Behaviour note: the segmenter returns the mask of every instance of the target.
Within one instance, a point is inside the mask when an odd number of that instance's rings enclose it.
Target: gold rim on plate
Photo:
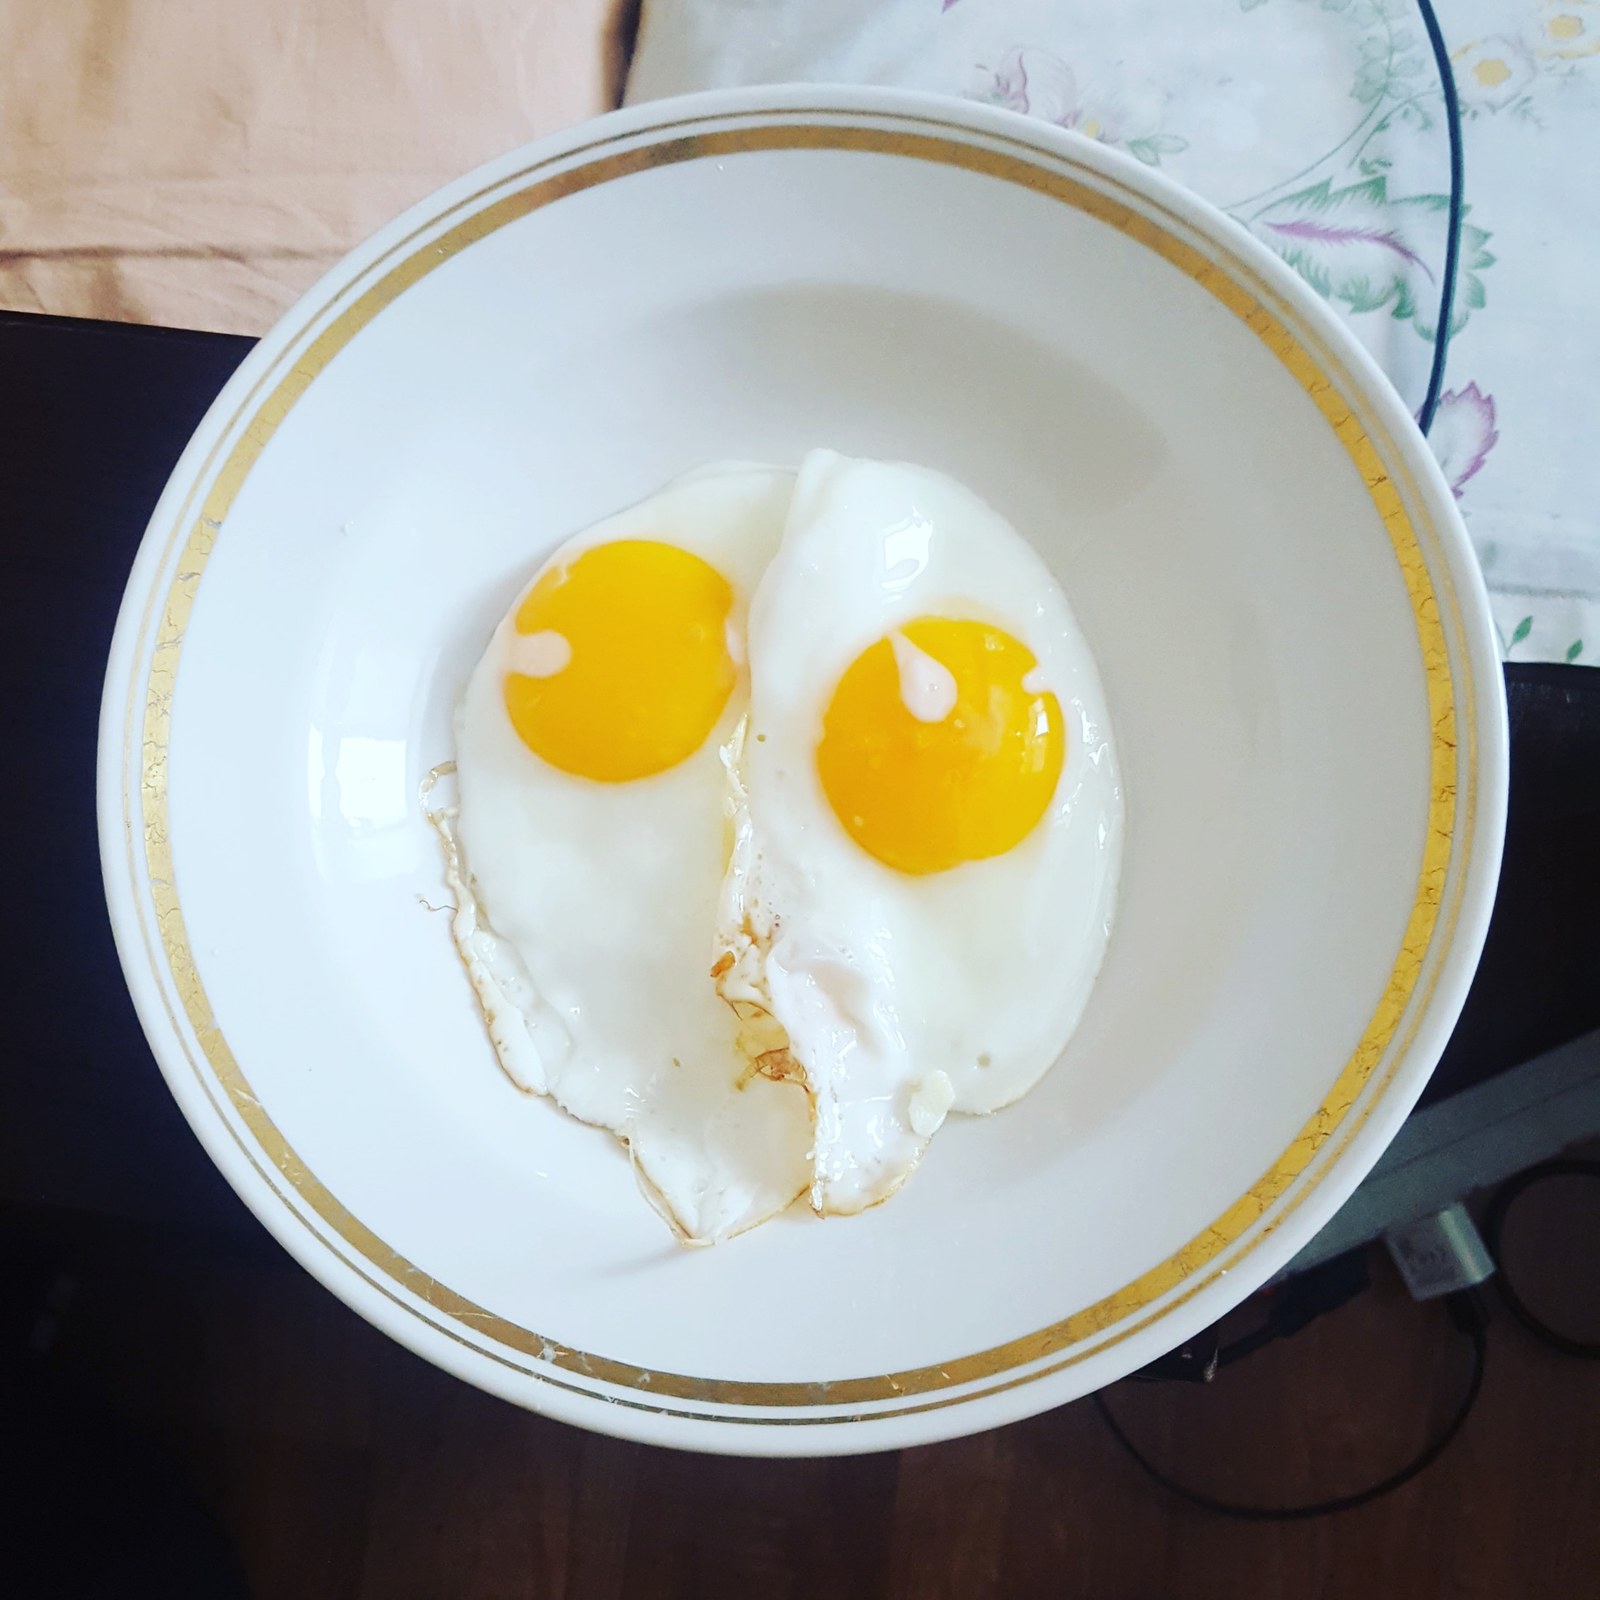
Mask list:
[[[835,120],[837,110],[821,108],[663,124],[563,151],[487,187],[426,222],[365,271],[388,266],[291,360],[286,350],[239,402],[170,527],[162,563],[186,539],[170,587],[147,598],[135,661],[157,629],[140,708],[134,674],[124,724],[124,778],[138,761],[140,817],[125,786],[124,816],[129,868],[138,889],[140,845],[160,957],[145,917],[139,919],[153,971],[164,963],[201,1057],[196,1057],[164,986],[162,1001],[203,1091],[247,1160],[300,1221],[368,1285],[400,1308],[469,1349],[559,1390],[668,1416],[722,1423],[821,1424],[903,1416],[975,1401],[1052,1375],[1133,1336],[1197,1294],[1282,1224],[1351,1141],[1405,1057],[1454,930],[1466,874],[1449,870],[1473,829],[1476,731],[1470,680],[1458,708],[1444,617],[1448,617],[1461,675],[1468,676],[1464,629],[1443,559],[1445,616],[1407,505],[1414,506],[1436,552],[1439,538],[1400,452],[1340,358],[1309,330],[1291,332],[1297,314],[1251,264],[1210,238],[1201,249],[1186,219],[1071,156],[1003,135],[971,132],[912,115],[869,112],[867,123]],[[210,552],[250,469],[301,395],[359,330],[425,274],[493,231],[569,195],[651,168],[753,151],[846,151],[938,163],[1021,186],[1093,216],[1163,257],[1244,322],[1299,382],[1348,452],[1388,532],[1415,620],[1432,729],[1429,810],[1417,888],[1400,950],[1362,1038],[1314,1114],[1250,1189],[1170,1257],[1116,1292],[1033,1333],[946,1362],[888,1374],[799,1383],[718,1379],[655,1371],[567,1346],[468,1301],[403,1257],[344,1207],[296,1154],[256,1097],[214,1016],[188,940],[175,880],[168,824],[167,760],[171,711],[185,631]],[[332,311],[347,286],[301,318],[302,333]],[[255,1150],[223,1111],[224,1101],[255,1142]],[[1457,770],[1467,773],[1466,793],[1457,804]],[[1323,1166],[1290,1194],[1320,1154]],[[1388,1069],[1376,1082],[1373,1073],[1393,1047]],[[223,440],[235,440],[212,477]],[[197,515],[194,493],[210,480]]]

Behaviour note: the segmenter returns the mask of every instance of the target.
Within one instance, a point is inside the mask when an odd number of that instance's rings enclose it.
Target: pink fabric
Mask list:
[[[407,205],[489,156],[610,107],[619,96],[625,0],[65,0],[0,0],[0,307],[258,333],[344,252]]]

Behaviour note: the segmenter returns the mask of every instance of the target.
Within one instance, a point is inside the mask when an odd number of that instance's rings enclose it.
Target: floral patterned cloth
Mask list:
[[[1414,0],[871,0],[646,0],[627,96],[631,102],[711,86],[782,81],[883,83],[922,87],[1003,106],[1111,144],[1204,194],[1270,246],[1335,307],[1413,405],[1420,402],[1433,349],[1448,212],[1448,150],[1440,86]],[[1580,442],[1600,389],[1600,304],[1593,267],[1600,254],[1600,0],[1436,0],[1462,100],[1466,154],[1466,214],[1446,386],[1430,438],[1475,540],[1507,658],[1600,663],[1600,448]]]

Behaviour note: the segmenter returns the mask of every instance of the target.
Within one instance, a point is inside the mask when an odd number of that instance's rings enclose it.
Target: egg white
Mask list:
[[[1025,1095],[1059,1056],[1078,1022],[1109,941],[1121,847],[1124,804],[1096,666],[1059,585],[1025,540],[968,489],[929,469],[814,452],[805,459],[796,483],[781,548],[768,567],[749,612],[750,713],[724,752],[734,844],[720,904],[720,992],[744,1014],[746,1051],[788,1052],[803,1071],[816,1114],[811,1203],[821,1213],[854,1213],[889,1196],[913,1169],[948,1110],[989,1113]],[[823,792],[814,759],[827,704],[843,672],[863,649],[924,615],[987,620],[1030,646],[1039,663],[1031,677],[1057,696],[1066,719],[1066,765],[1045,816],[1025,840],[1004,855],[927,876],[904,875],[871,858],[845,833]],[[902,689],[912,713],[936,719],[948,696],[937,662],[900,658]]]
[[[706,744],[676,767],[633,783],[600,783],[558,771],[528,750],[511,725],[502,697],[505,672],[531,649],[514,630],[512,605],[470,679],[456,716],[457,808],[444,822],[457,910],[452,927],[502,1066],[516,1084],[623,1138],[645,1193],[687,1241],[708,1242],[735,1234],[789,1205],[809,1185],[810,1109],[803,1089],[758,1075],[737,1046],[738,1020],[717,995],[708,975],[726,847],[720,748],[744,711],[742,681]],[[562,562],[595,545],[628,538],[656,539],[693,552],[722,573],[736,591],[729,639],[741,643],[745,609],[780,536],[795,475],[772,469],[732,465],[700,470],[568,541],[545,564]],[[563,641],[537,636],[531,648],[547,651]]]

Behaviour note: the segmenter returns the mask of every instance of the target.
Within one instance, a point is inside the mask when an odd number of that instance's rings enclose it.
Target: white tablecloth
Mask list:
[[[1241,220],[1331,302],[1415,406],[1426,384],[1445,237],[1448,155],[1440,87],[1414,0],[647,0],[626,96],[631,102],[712,86],[786,81],[896,83],[994,103],[1083,132],[1170,174]],[[1437,0],[1466,118],[1467,206],[1454,336],[1432,444],[1456,492],[1483,566],[1507,658],[1600,663],[1600,441],[1588,438],[1600,392],[1600,0]]]

